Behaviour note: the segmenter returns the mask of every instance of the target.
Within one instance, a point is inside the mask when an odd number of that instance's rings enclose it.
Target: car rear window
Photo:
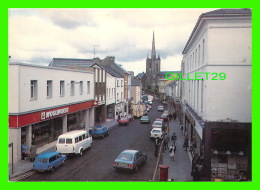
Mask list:
[[[65,138],[60,138],[58,142],[60,144],[65,144]]]
[[[37,158],[39,159],[36,158],[35,162],[38,163],[48,163],[48,159],[47,158],[41,159],[43,158]]]
[[[71,138],[67,138],[66,140],[66,144],[72,144],[72,139]]]
[[[121,120],[127,120],[129,118],[121,118]]]
[[[162,131],[158,130],[153,130],[153,133],[160,133]]]
[[[133,155],[131,154],[125,153],[123,153],[119,155],[118,159],[121,160],[128,161],[132,161],[133,159]]]

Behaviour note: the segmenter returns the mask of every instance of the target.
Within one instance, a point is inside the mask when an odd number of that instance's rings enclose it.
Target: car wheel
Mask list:
[[[82,156],[83,154],[83,150],[81,148],[80,151],[79,156]]]
[[[54,166],[52,166],[50,172],[51,173],[53,173],[55,169]]]

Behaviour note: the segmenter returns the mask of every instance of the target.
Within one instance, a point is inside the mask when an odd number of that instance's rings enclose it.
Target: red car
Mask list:
[[[118,121],[119,125],[128,125],[129,124],[129,120],[128,117],[120,117],[122,118]]]

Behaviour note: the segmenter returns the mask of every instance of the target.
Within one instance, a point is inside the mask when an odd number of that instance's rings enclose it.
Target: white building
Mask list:
[[[86,130],[94,125],[94,112],[96,103],[94,100],[94,73],[92,72],[80,71],[34,65],[19,63],[9,63],[9,141],[15,147],[14,152],[14,162],[17,162],[21,157],[21,142],[26,142],[28,149],[33,141],[38,148],[56,140],[59,135],[68,131],[79,129],[86,129]]]
[[[220,9],[211,12],[205,13],[200,16],[194,29],[183,51],[182,74],[182,101],[183,117],[180,122],[184,125],[183,132],[188,135],[189,141],[193,149],[192,152],[200,155],[204,159],[205,169],[205,175],[207,179],[218,177],[233,180],[242,180],[243,176],[246,180],[250,180],[251,166],[251,133],[252,115],[251,111],[252,107],[251,103],[252,89],[251,79],[252,65],[252,32],[251,9]],[[183,79],[194,78],[196,72],[198,80],[185,80]],[[242,163],[238,162],[242,159]],[[232,168],[234,170],[231,175]]]

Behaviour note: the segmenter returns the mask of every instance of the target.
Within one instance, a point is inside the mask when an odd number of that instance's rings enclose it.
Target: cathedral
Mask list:
[[[156,57],[155,42],[154,31],[153,33],[153,37],[152,46],[151,57],[147,56],[146,63],[146,75],[145,86],[148,91],[152,91],[153,92],[158,93],[158,89],[160,74],[160,67],[161,61],[160,56]]]

